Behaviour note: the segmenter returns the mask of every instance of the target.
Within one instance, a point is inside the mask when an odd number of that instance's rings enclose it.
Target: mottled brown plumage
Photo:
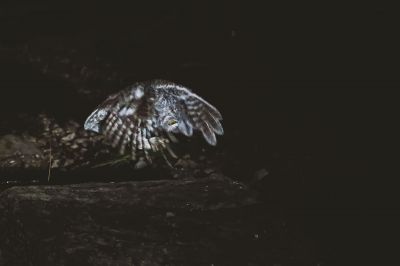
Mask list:
[[[172,156],[176,156],[170,147],[170,142],[175,140],[173,134],[180,133],[190,137],[194,130],[199,130],[210,145],[217,145],[216,135],[223,135],[223,128],[220,122],[222,116],[216,108],[200,97],[185,87],[168,81],[157,80],[136,83],[117,93],[110,96],[101,104],[97,107],[87,119],[84,126],[86,130],[91,130],[103,134],[110,142],[113,147],[119,147],[120,154],[125,154],[129,147],[132,159],[137,159],[137,153],[142,152],[147,160],[151,162],[150,152],[161,152],[165,157],[165,149]]]

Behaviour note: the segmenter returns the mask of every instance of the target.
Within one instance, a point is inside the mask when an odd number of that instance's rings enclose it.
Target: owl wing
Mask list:
[[[150,158],[147,153],[150,150],[157,151],[165,148],[164,138],[158,136],[160,131],[156,127],[154,112],[154,104],[155,98],[153,90],[145,90],[141,86],[127,89],[108,97],[87,119],[85,123],[85,129],[94,131],[103,134],[113,147],[119,147],[120,154],[124,154],[127,147],[130,147],[132,159],[136,159],[137,152],[141,150],[145,153],[146,158],[150,161]]]
[[[222,119],[222,115],[215,107],[199,96],[183,86],[172,83],[163,83],[158,85],[158,88],[164,89],[168,93],[176,97],[177,109],[181,112],[179,121],[178,122],[178,128],[180,132],[187,136],[191,136],[193,133],[193,129],[201,131],[205,139],[209,144],[214,146],[217,142],[215,134],[220,135],[224,134],[223,128],[220,122]]]

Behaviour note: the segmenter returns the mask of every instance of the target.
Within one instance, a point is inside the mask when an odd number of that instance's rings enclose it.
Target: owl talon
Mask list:
[[[176,143],[180,142],[178,140],[172,133],[168,132],[167,134],[169,138],[171,141],[171,142]]]

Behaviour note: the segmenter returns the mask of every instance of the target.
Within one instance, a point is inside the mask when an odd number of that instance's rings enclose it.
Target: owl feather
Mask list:
[[[113,147],[118,148],[120,153],[124,154],[129,149],[133,160],[137,160],[137,156],[140,152],[151,163],[150,152],[161,152],[164,157],[166,150],[171,157],[176,157],[169,143],[177,141],[173,134],[180,133],[190,138],[195,130],[200,131],[207,142],[214,147],[217,143],[216,135],[223,135],[224,131],[221,123],[222,115],[215,107],[199,96],[183,86],[172,82],[161,80],[152,80],[154,81],[138,82],[110,96],[91,113],[85,122],[84,128],[104,135],[106,140],[110,142]]]

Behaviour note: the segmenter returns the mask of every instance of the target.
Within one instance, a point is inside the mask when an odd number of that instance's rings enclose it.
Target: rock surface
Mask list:
[[[9,134],[9,135],[0,136],[0,167],[34,167],[38,168],[43,166],[43,153],[33,140],[26,137],[22,137]]]
[[[257,201],[254,193],[242,184],[220,175],[211,175],[210,177],[199,179],[148,181],[112,183],[91,183],[57,186],[22,186],[9,188],[0,195],[0,265],[214,265],[230,265],[238,263],[242,265],[259,265],[250,262],[255,261],[261,262],[272,255],[274,249],[260,253],[260,248],[248,249],[255,253],[234,252],[256,245],[268,234],[268,230],[261,230],[262,222],[258,213],[250,210]],[[275,228],[272,232],[280,232]],[[269,235],[270,240],[275,238]]]

